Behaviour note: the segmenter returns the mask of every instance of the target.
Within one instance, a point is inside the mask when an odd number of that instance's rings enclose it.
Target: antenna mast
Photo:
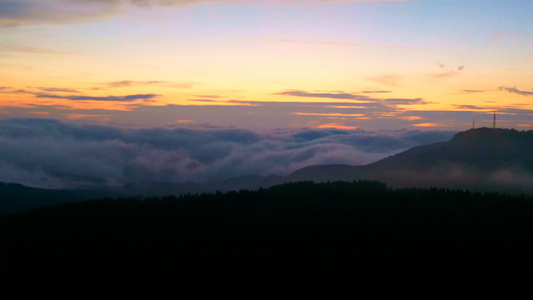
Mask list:
[[[494,112],[493,121],[493,129],[496,129],[496,112]]]

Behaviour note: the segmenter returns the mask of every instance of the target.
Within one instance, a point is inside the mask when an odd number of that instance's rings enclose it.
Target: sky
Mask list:
[[[296,0],[292,1],[216,0],[0,0],[0,118],[45,118],[78,123],[135,128],[148,128],[169,126],[196,127],[214,126],[256,130],[272,130],[282,128],[389,130],[462,130],[471,128],[474,118],[477,126],[492,126],[492,112],[498,112],[498,127],[528,129],[533,126],[533,2],[529,0],[432,0],[360,1]]]
[[[116,186],[148,180],[171,182],[209,182],[249,175],[286,175],[303,167],[320,164],[367,164],[416,146],[449,140],[456,132],[476,127],[490,127],[496,111],[498,127],[528,130],[533,128],[533,0],[272,0],[0,0],[0,180],[47,188],[80,188],[103,185]]]

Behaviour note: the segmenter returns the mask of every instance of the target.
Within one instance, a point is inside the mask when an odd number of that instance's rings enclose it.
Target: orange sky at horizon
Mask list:
[[[533,37],[532,22],[522,12],[530,2],[513,0],[518,6],[501,10],[508,2],[500,1],[480,13],[475,5],[478,1],[467,4],[454,0],[445,0],[436,3],[413,1],[334,1],[330,3],[300,2],[289,4],[254,1],[239,4],[207,3],[145,9],[141,7],[125,8],[119,13],[103,7],[98,14],[80,4],[75,8],[89,13],[86,19],[75,21],[73,16],[45,10],[38,15],[0,15],[0,118],[48,117],[62,120],[145,127],[165,126],[183,120],[182,125],[207,124],[253,128],[301,127],[351,129],[462,129],[475,118],[480,126],[490,125],[492,113],[496,111],[502,124],[508,127],[526,129],[533,126],[533,45],[527,37]],[[430,16],[420,25],[409,17],[422,15]],[[452,15],[458,24],[450,24],[446,19]],[[62,19],[56,23],[48,20],[53,15]],[[12,26],[2,26],[2,21],[17,22]],[[48,0],[52,6],[60,2]],[[482,21],[484,28],[476,27]]]

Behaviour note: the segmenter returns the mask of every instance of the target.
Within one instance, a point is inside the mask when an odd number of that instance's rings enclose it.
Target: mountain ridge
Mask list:
[[[449,141],[414,147],[405,151],[376,162],[363,166],[331,165],[311,166],[294,172],[288,177],[293,181],[308,180],[321,182],[326,181],[328,177],[337,180],[358,180],[362,179],[382,181],[394,187],[428,187],[432,186],[449,188],[470,189],[484,191],[499,191],[515,193],[533,193],[533,131],[520,131],[512,129],[502,129],[480,128],[458,133]]]
[[[122,187],[87,190],[49,190],[26,187],[19,184],[0,184],[0,208],[5,212],[21,211],[40,206],[63,203],[67,197],[73,201],[82,201],[98,197],[129,197],[133,196],[146,197],[184,194],[189,193],[207,193],[246,189],[251,190],[269,187],[287,182],[310,181],[319,182],[364,180],[381,181],[394,188],[411,187],[432,187],[518,194],[522,193],[533,195],[533,131],[521,131],[510,129],[479,128],[457,133],[450,141],[418,146],[367,165],[357,166],[337,164],[333,165],[314,165],[297,170],[287,176],[270,175],[265,177],[254,175],[244,176],[223,181],[203,183],[144,182],[129,184]]]

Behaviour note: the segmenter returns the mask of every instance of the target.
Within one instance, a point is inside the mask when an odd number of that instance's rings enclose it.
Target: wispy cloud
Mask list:
[[[87,114],[68,114],[67,117],[69,120],[73,120],[90,119],[106,119],[110,116],[106,115]]]
[[[455,76],[459,74],[460,73],[454,70],[450,70],[450,71],[440,73],[432,74],[431,73],[431,77],[436,78],[434,79],[439,79],[451,77]]]
[[[476,90],[470,89],[467,89],[463,90],[459,93],[457,94],[470,94],[481,93],[495,91],[493,90]]]
[[[109,87],[113,88],[124,87],[136,86],[143,85],[148,85],[166,83],[165,81],[139,81],[125,80],[123,81],[116,81],[105,83],[103,84]]]
[[[38,89],[45,92],[56,92],[73,93],[80,93],[80,91],[74,89],[66,88],[62,88],[44,87],[39,87],[36,89]]]
[[[404,105],[423,104],[428,104],[421,98],[417,98],[413,99],[386,99],[382,101],[386,104],[397,105]]]
[[[0,26],[15,26],[27,24],[43,23],[58,24],[88,22],[108,17],[122,13],[126,7],[148,8],[146,9],[157,7],[161,8],[192,5],[197,4],[215,2],[236,4],[250,2],[252,0],[141,0],[33,0],[0,0]],[[372,1],[376,2],[399,1],[403,0],[343,0],[346,1]],[[300,0],[303,2],[333,2],[337,0]]]
[[[368,80],[376,82],[384,85],[393,86],[397,86],[399,85],[399,81],[402,80],[403,77],[399,75],[382,75],[384,76],[380,76],[368,78]]]
[[[226,100],[206,99],[188,99],[187,101],[191,102],[202,103],[206,103],[205,105],[227,106],[260,106],[265,102],[253,101],[231,100]]]
[[[508,105],[504,107],[495,103],[474,103],[470,104],[458,102],[452,103],[458,105],[473,105],[477,107],[451,107],[447,110],[434,110],[430,107],[417,104],[413,105],[387,104],[381,100],[377,103],[361,103],[350,100],[330,102],[331,99],[303,98],[288,102],[282,100],[269,102],[239,100],[215,102],[191,102],[178,105],[151,105],[143,100],[128,102],[92,102],[81,105],[79,101],[57,101],[53,99],[44,99],[16,102],[14,106],[0,108],[0,113],[4,111],[4,116],[23,118],[33,116],[33,112],[40,111],[50,112],[50,117],[66,120],[66,115],[73,113],[99,115],[109,115],[109,122],[95,118],[87,120],[93,123],[119,124],[130,127],[149,126],[158,126],[171,123],[178,119],[196,121],[188,126],[198,126],[202,124],[209,124],[219,126],[266,129],[294,127],[315,127],[320,124],[333,122],[348,126],[354,126],[368,130],[376,130],[382,128],[402,129],[417,123],[449,124],[450,128],[461,130],[471,128],[472,116],[495,110],[503,113],[499,120],[508,120],[510,127],[533,120],[533,111],[526,106]],[[491,126],[492,116],[486,118],[476,118],[476,123],[482,126]],[[364,114],[364,117],[341,116],[346,114]],[[293,115],[299,112],[309,115]],[[149,99],[149,101],[159,101],[159,99]],[[488,110],[478,109],[484,107],[490,108]]]
[[[474,110],[487,110],[487,108],[482,107],[474,105],[452,105],[455,107],[459,109]]]
[[[294,115],[307,116],[316,116],[335,117],[363,117],[366,115],[362,114],[353,114],[335,113],[310,113],[296,112],[292,114]]]
[[[120,96],[75,96],[61,95],[41,93],[36,93],[35,96],[39,98],[62,99],[76,101],[103,101],[130,102],[138,100],[147,100],[154,99],[160,96],[156,94],[139,94]]]
[[[159,81],[146,81],[126,80],[120,81],[115,81],[103,83],[101,84],[109,88],[119,88],[137,86],[154,85],[177,88],[183,88],[185,89],[194,87],[194,83],[188,82],[181,82]]]
[[[459,66],[454,69],[449,69],[446,71],[434,74],[431,74],[430,76],[436,79],[438,79],[456,76],[460,74],[460,72],[464,71],[466,67],[467,66],[462,65],[460,66]],[[444,64],[440,62],[437,62],[438,66],[439,64],[440,69],[447,69],[447,66]]]
[[[332,105],[334,103],[328,102],[293,102],[285,101],[281,102],[267,101],[256,101],[236,100],[220,101],[214,100],[192,99],[188,101],[197,101],[223,103],[227,103],[239,105],[246,104],[256,106],[283,107],[315,107],[319,108],[323,107],[334,108],[347,108],[358,109],[362,108],[371,109],[380,109],[385,107],[381,103],[377,102],[336,102]]]
[[[208,99],[189,99],[186,101],[197,102],[201,102],[216,103],[225,102],[223,101]]]
[[[222,97],[218,95],[195,95],[195,97],[204,98],[210,98],[217,99]]]
[[[302,97],[321,98],[342,99],[346,99],[364,101],[368,101],[373,102],[377,101],[377,99],[366,96],[354,94],[343,92],[332,93],[322,92],[310,92],[298,90],[292,90],[288,91],[275,93],[272,95],[278,95],[291,96]]]
[[[507,92],[516,94],[524,96],[533,96],[533,92],[528,91],[524,91],[520,90],[515,87],[512,88],[508,87],[503,87],[503,86],[499,88],[500,90],[507,91]]]
[[[79,94],[80,92],[73,89],[55,88],[37,87],[39,91],[20,89],[17,90],[8,88],[4,89],[5,90],[0,89],[1,93],[14,94],[29,94],[39,98],[58,99],[62,99],[76,101],[109,101],[128,102],[132,102],[137,100],[152,101],[152,99],[159,97],[161,95],[153,94],[135,94],[120,96],[115,96],[111,95],[107,96],[76,95],[72,95],[56,94],[57,93],[64,93]],[[57,92],[55,93],[47,93],[49,92]]]
[[[450,126],[445,124],[431,123],[420,123],[418,124],[414,124],[411,126],[418,127],[445,127]]]
[[[29,90],[23,89],[17,89],[10,87],[6,87],[4,90],[0,89],[1,92],[5,94],[35,94],[38,92],[33,92]]]
[[[405,116],[403,117],[398,117],[398,119],[401,119],[409,121],[416,121],[426,119],[420,116]]]
[[[355,130],[359,129],[358,127],[354,126],[349,126],[337,123],[329,123],[325,124],[321,124],[316,126],[317,129],[333,129],[350,130]]]
[[[381,90],[379,91],[363,91],[360,93],[367,94],[376,94],[387,93],[391,93],[392,91]]]

